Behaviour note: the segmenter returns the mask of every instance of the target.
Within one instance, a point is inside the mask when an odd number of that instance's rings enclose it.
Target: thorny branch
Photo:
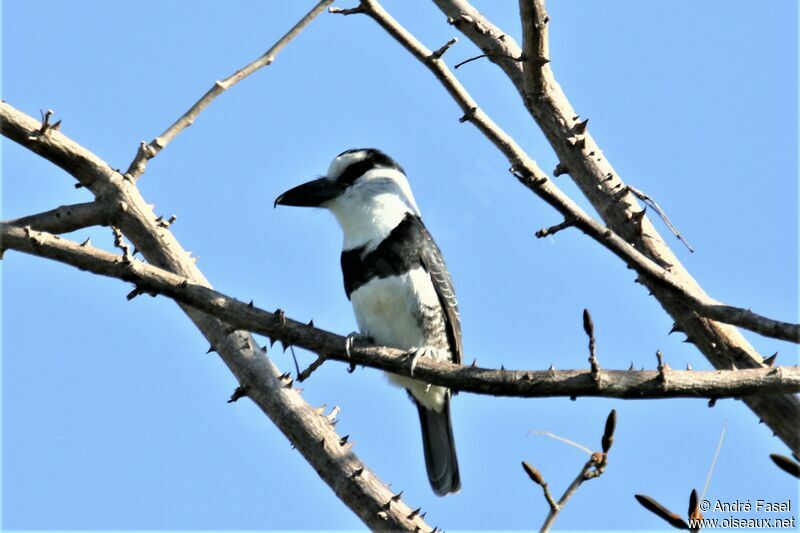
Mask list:
[[[270,418],[340,499],[372,530],[432,531],[422,514],[412,509],[396,494],[353,452],[352,445],[336,433],[329,419],[305,402],[299,393],[257,345],[251,336],[191,306],[180,304],[184,311],[208,340],[237,379],[249,398]],[[97,156],[52,127],[42,134],[42,124],[4,102],[0,102],[0,125],[3,135],[64,169],[74,177],[111,211],[114,224],[152,266],[172,272],[189,286],[208,288],[209,283],[163,221],[144,200],[133,183]],[[132,270],[145,263],[133,259],[127,263],[116,257],[117,265]],[[33,245],[46,239],[21,235]],[[88,241],[80,249],[91,249]],[[9,245],[4,237],[3,246]]]
[[[148,161],[153,158],[162,150],[182,131],[193,124],[198,115],[216,98],[225,91],[254,72],[273,63],[278,53],[308,25],[314,18],[333,2],[333,0],[321,0],[316,6],[267,51],[261,56],[221,81],[217,81],[195,104],[164,132],[149,143],[142,141],[135,157],[124,176],[131,181],[135,181],[144,173]]]
[[[59,261],[96,274],[113,277],[133,283],[139,293],[161,294],[218,318],[234,329],[261,334],[279,341],[285,346],[297,346],[319,354],[317,365],[327,359],[371,367],[411,377],[410,354],[404,351],[384,347],[356,345],[349,348],[347,338],[286,317],[282,312],[272,313],[222,294],[186,278],[136,260],[126,260],[121,256],[32,229],[2,224],[0,235],[3,247]],[[660,371],[591,370],[498,370],[459,365],[430,358],[420,358],[415,365],[414,378],[460,391],[501,396],[534,397],[561,396],[595,396],[631,399],[683,397],[694,398],[718,398],[771,393],[800,391],[800,367],[779,367],[733,371],[670,371],[669,380],[660,379]]]
[[[551,182],[547,176],[523,150],[483,111],[441,60],[430,61],[431,52],[395,20],[374,0],[360,0],[360,11],[371,17],[436,76],[464,113],[460,121],[470,121],[510,160],[512,171],[519,181],[560,212],[565,218],[574,220],[575,226],[619,257],[639,273],[639,280],[653,292],[690,337],[717,368],[728,368],[735,363],[740,369],[762,366],[762,359],[738,331],[713,322],[709,319],[746,328],[766,336],[800,343],[800,325],[769,319],[751,311],[721,304],[708,297],[679,263],[641,211],[634,213],[628,208],[637,201],[615,196],[622,185],[612,172],[603,173],[602,198],[595,206],[609,220],[609,228],[593,219]],[[496,56],[493,60],[507,71],[535,115],[539,106],[547,107],[549,115],[535,118],[545,122],[570,107],[550,72],[546,31],[549,20],[540,1],[521,0],[522,16],[526,39],[525,62],[513,61]],[[800,451],[800,401],[790,395],[747,399],[748,404],[792,450]],[[563,128],[545,132],[562,159],[561,167],[570,169],[604,161],[599,149],[589,135],[586,121],[579,122],[573,111],[569,118],[561,117],[560,125],[568,124],[569,137],[562,138]],[[510,38],[488,22],[465,1],[434,0],[448,13],[447,7],[455,4],[472,10],[468,16],[457,10],[448,16],[471,40],[482,43],[485,53],[520,57],[519,47]],[[611,206],[627,202],[624,219],[610,215]],[[587,171],[591,184],[580,188],[588,195],[587,186],[595,195],[601,180],[594,180],[595,175]],[[541,100],[552,97],[546,91],[557,91],[560,99],[557,103]],[[634,220],[641,233],[630,231]]]
[[[202,300],[207,297],[214,308],[212,297],[225,297],[207,288],[207,282],[169,232],[158,231],[169,227],[155,218],[131,183],[143,173],[147,162],[169,143],[177,134],[191,124],[199,113],[219,94],[254,71],[272,62],[276,53],[331,0],[325,0],[319,4],[274,47],[263,56],[214,87],[172,126],[148,145],[143,144],[125,176],[112,170],[106,163],[59,133],[60,122],[50,125],[51,112],[45,113],[41,125],[33,129],[29,127],[34,121],[4,103],[0,105],[0,116],[3,120],[3,134],[66,169],[103,201],[67,206],[45,213],[19,219],[3,226],[3,246],[15,241],[21,250],[43,256],[54,251],[52,244],[63,244],[79,255],[91,256],[93,266],[96,253],[105,253],[90,247],[88,240],[81,246],[52,235],[37,232],[32,228],[54,232],[65,232],[93,225],[109,225],[112,219],[120,218],[120,240],[123,233],[137,246],[142,246],[144,256],[156,266],[152,267],[135,260],[128,254],[121,257],[110,254],[114,268],[126,268],[132,276],[143,275],[139,280],[144,288],[150,281],[138,269],[156,269],[148,274],[168,276],[174,275],[158,266],[177,272],[178,287],[188,293],[195,289],[210,291],[199,302],[197,308],[202,310]],[[337,494],[348,505],[372,528],[428,528],[417,511],[412,511],[400,501],[399,495],[393,495],[375,511],[375,505],[388,491],[351,451],[345,437],[336,441],[342,450],[329,451],[332,441],[338,437],[332,429],[313,420],[308,415],[311,409],[285,379],[285,374],[279,376],[270,361],[253,348],[253,338],[231,328],[236,324],[224,324],[190,307],[182,306],[212,343],[242,384],[234,393],[234,398],[249,396],[269,415],[293,443],[300,443],[300,450]],[[719,377],[720,385],[732,378],[743,378],[744,383],[735,383],[734,387],[715,393],[715,397],[730,395],[738,396],[759,392],[797,392],[800,378],[794,368],[763,368],[754,370],[728,371],[709,373],[693,372],[691,377],[712,378],[705,386]],[[703,311],[701,306],[680,301],[696,312],[713,318],[713,313],[732,316],[746,327],[758,327],[765,331],[778,331],[778,335],[791,335],[795,324],[779,324],[744,310],[715,304],[716,308]],[[329,335],[335,337],[339,347],[325,356],[336,360],[342,356],[341,337],[290,321],[276,320],[281,330],[276,335],[284,341],[299,333],[292,328],[308,328],[307,335]],[[547,182],[542,172],[526,157],[518,162],[534,165],[517,165],[514,169],[519,179],[530,188],[544,189]],[[375,354],[396,360],[405,354],[374,347],[358,347],[353,350],[354,357],[365,357],[357,363],[367,365],[366,358]],[[449,384],[447,376],[436,382],[438,372],[444,375],[453,369],[428,368],[428,362],[422,361],[416,369],[416,375],[434,383]],[[523,381],[536,379],[535,373],[527,372],[491,371],[476,368],[474,378],[482,372],[497,372],[502,381]],[[482,111],[475,105],[465,108],[462,120],[475,122],[483,116]],[[572,376],[553,370],[547,372],[566,381],[574,379],[586,381],[587,373],[578,371]],[[494,61],[523,62],[524,55],[514,56],[496,53],[487,55]],[[452,42],[425,57],[427,62],[441,66],[440,59]],[[388,360],[369,365],[402,374],[406,373],[401,366],[394,367]],[[615,241],[616,236],[610,232],[604,236],[621,250],[613,251],[625,259],[626,253],[634,254]],[[318,451],[309,451],[309,439],[322,435]],[[585,219],[575,225],[588,234],[595,230]],[[638,374],[642,382],[659,381],[646,373],[623,373]],[[531,64],[544,65],[549,59],[544,56],[530,59]],[[575,138],[572,147],[586,148],[586,139]],[[670,371],[670,386],[675,375],[680,386],[683,372]],[[584,135],[586,121],[575,126],[577,134]],[[667,291],[675,291],[667,274],[657,271],[665,276]],[[250,307],[262,319],[271,313]],[[613,372],[598,370],[602,373],[614,382]],[[665,280],[645,278],[645,282],[658,284]],[[665,390],[667,386],[665,379],[658,386]],[[71,222],[59,220],[66,213]],[[171,295],[175,300],[188,303],[176,295]],[[641,388],[632,390],[638,395],[645,389]],[[361,8],[341,11],[362,12]],[[703,387],[693,389],[692,396]],[[170,296],[169,289],[160,291]],[[757,384],[767,384],[762,390]],[[355,465],[350,474],[344,474]],[[73,208],[69,214],[63,210]],[[546,200],[553,205],[554,199]]]
[[[504,72],[517,90],[527,110],[542,130],[560,160],[554,175],[569,174],[609,227],[629,241],[640,251],[662,264],[668,264],[673,275],[684,283],[686,289],[702,298],[708,297],[659,235],[587,128],[587,119],[581,119],[571,105],[555,78],[551,67],[548,34],[551,19],[545,9],[544,0],[520,0],[520,15],[523,25],[524,51],[512,37],[485,17],[466,0],[433,0],[450,22],[479,48]],[[676,322],[676,328],[686,333],[688,337],[716,368],[754,368],[762,365],[762,358],[738,330],[720,322],[747,327],[740,322],[727,320],[720,314],[705,314],[692,304],[682,300],[653,280],[645,277],[641,280]],[[744,400],[790,448],[797,452],[800,448],[800,401],[792,396],[768,396]]]
[[[690,291],[667,268],[646,256],[615,232],[592,218],[556,186],[521,147],[485,113],[445,64],[403,27],[375,0],[361,0],[362,12],[373,19],[433,73],[464,112],[460,122],[472,122],[507,158],[511,165],[511,171],[520,182],[556,209],[568,220],[573,221],[575,226],[614,253],[649,281],[668,291],[673,297],[699,314],[706,317],[746,328],[766,336],[800,343],[800,325],[770,319],[749,310],[721,304],[703,294]],[[572,143],[576,150],[582,148],[583,138],[580,134],[573,137]]]

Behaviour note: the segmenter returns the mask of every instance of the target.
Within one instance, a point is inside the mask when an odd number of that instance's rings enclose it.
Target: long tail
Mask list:
[[[441,413],[426,408],[418,402],[416,402],[420,419],[426,467],[430,483],[436,495],[442,496],[459,491],[461,484],[451,421],[449,399],[447,397]]]

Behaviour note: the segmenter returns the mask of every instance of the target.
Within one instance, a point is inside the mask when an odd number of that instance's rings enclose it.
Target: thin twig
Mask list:
[[[710,465],[703,490],[701,499],[705,499],[716,464],[719,457],[727,429],[727,421],[725,421],[722,428],[717,447]]]
[[[457,69],[464,65],[482,58],[503,58],[515,61],[523,61],[525,57],[515,57],[505,54],[481,54],[474,57],[469,58],[454,65],[454,69]]]
[[[586,447],[580,444],[566,438],[560,436],[548,431],[538,430],[530,430],[529,434],[531,433],[544,436],[549,437],[575,447],[589,455],[590,455],[594,452]]]
[[[154,157],[162,150],[182,131],[193,124],[199,114],[216,98],[225,91],[254,72],[272,63],[279,52],[307,26],[318,15],[334,0],[322,0],[266,52],[261,56],[221,81],[217,81],[190,109],[160,135],[148,143],[142,142],[134,158],[124,176],[131,181],[135,181],[144,173],[148,161]]]
[[[558,232],[564,229],[574,226],[575,224],[574,220],[570,219],[565,219],[564,221],[556,225],[541,229],[536,232],[535,235],[537,238],[541,238],[553,235]]]
[[[602,475],[608,463],[608,454],[614,439],[614,433],[616,426],[616,411],[612,410],[607,417],[601,442],[603,452],[589,452],[590,458],[584,465],[578,475],[569,486],[557,503],[553,503],[552,499],[546,491],[545,496],[550,506],[550,510],[541,529],[544,532],[548,531],[559,514],[570,499],[585,481],[596,478]],[[558,438],[583,449],[583,447],[565,439]],[[543,479],[539,473],[540,480],[544,483]]]
[[[439,60],[458,40],[457,38],[452,38],[446,43],[441,47],[432,53],[429,57],[430,60]]]
[[[522,461],[523,468],[533,482],[537,484],[542,488],[545,499],[552,510],[557,510],[560,508],[552,495],[547,484],[539,470],[534,467],[525,461]]]
[[[672,223],[665,213],[654,199],[648,195],[630,185],[627,185],[627,190],[631,192],[632,194],[655,210],[659,216],[667,226],[670,231],[684,244],[689,251],[693,253],[695,251],[685,238],[679,233],[677,229]]]
[[[597,465],[595,457],[591,457],[585,464],[577,476],[569,486],[557,503],[556,507],[552,506],[540,530],[544,532],[548,531],[566,504],[579,488],[583,482],[592,478],[588,475]]]

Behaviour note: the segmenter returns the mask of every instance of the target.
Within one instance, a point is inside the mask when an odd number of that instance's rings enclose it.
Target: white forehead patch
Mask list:
[[[359,150],[354,152],[347,152],[335,158],[331,163],[327,172],[327,176],[330,180],[334,181],[343,173],[346,168],[367,158],[368,154],[366,150]]]

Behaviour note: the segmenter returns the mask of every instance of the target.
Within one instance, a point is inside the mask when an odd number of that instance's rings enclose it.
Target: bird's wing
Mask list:
[[[451,354],[455,363],[461,364],[463,352],[460,319],[454,287],[440,250],[420,218],[414,217],[418,222],[421,239],[425,242],[420,247],[420,256],[422,265],[429,274],[445,316],[445,322]]]
[[[463,354],[459,313],[454,288],[440,250],[420,218],[414,214],[408,213],[399,225],[393,229],[390,235],[373,250],[364,255],[364,247],[342,252],[341,261],[344,278],[345,291],[349,299],[352,293],[373,278],[383,278],[396,275],[401,275],[421,265],[429,275],[444,314],[445,327],[453,362],[461,364]]]

